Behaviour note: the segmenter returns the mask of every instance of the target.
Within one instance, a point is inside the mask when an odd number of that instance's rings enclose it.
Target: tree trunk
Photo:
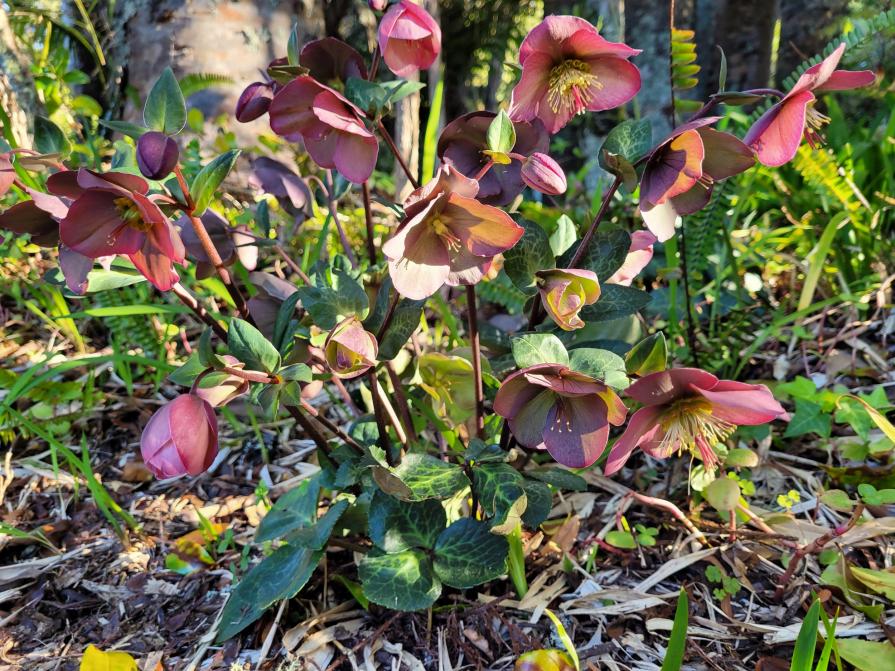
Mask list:
[[[5,128],[0,138],[10,134],[17,145],[30,147],[31,128],[36,110],[37,103],[27,61],[23,57],[17,48],[14,36],[5,11],[0,11],[0,107],[9,119],[9,129]],[[0,124],[5,124],[6,120],[1,117]]]
[[[416,92],[395,104],[394,111],[394,139],[398,150],[405,161],[414,177],[418,178],[420,131],[420,93]],[[409,193],[414,188],[396,160],[393,172],[397,201],[402,201]],[[419,74],[406,78],[411,81],[419,81]]]
[[[653,0],[629,0],[625,5],[624,14],[626,42],[634,47],[642,49],[642,53],[632,60],[640,70],[644,85],[637,96],[637,103],[642,117],[648,118],[652,121],[654,138],[661,138],[671,129],[670,116],[671,112],[670,51],[669,17],[670,3]]]

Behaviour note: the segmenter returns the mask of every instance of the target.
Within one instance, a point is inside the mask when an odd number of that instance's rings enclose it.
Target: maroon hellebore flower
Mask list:
[[[296,219],[296,223],[300,223],[312,215],[311,208],[312,196],[309,188],[300,176],[283,163],[266,157],[259,157],[252,162],[252,169],[248,181],[249,185],[258,190],[273,195],[281,207]]]
[[[781,100],[765,112],[747,132],[743,141],[755,151],[760,162],[771,167],[783,165],[794,157],[804,136],[813,149],[824,141],[819,131],[830,119],[815,109],[816,100],[815,93],[837,90],[846,90],[868,86],[875,81],[875,73],[869,70],[859,71],[835,70],[845,50],[846,44],[842,42],[832,53],[821,62],[807,69],[794,86]]]
[[[710,373],[694,368],[679,368],[654,373],[639,379],[626,389],[626,394],[645,406],[634,413],[626,429],[610,451],[604,473],[610,475],[620,470],[637,446],[655,458],[665,459],[675,452],[687,450],[700,457],[707,469],[714,469],[719,461],[713,449],[714,445],[726,439],[739,425],[760,425],[779,418],[788,420],[788,415],[766,386],[719,379]]]
[[[179,158],[179,149],[175,140],[163,133],[155,131],[150,131],[141,135],[137,142],[136,151],[137,164],[142,175],[153,180],[159,180],[170,174],[177,165]]]
[[[355,49],[343,41],[333,37],[325,37],[307,43],[301,50],[299,57],[299,64],[309,70],[308,74],[317,81],[333,88],[344,85],[349,78],[367,79],[367,69],[362,57]]]
[[[567,124],[572,117],[585,111],[599,111],[611,109],[624,104],[635,96],[641,87],[640,71],[626,59],[641,52],[622,43],[609,42],[600,36],[596,28],[584,19],[575,16],[549,15],[527,35],[520,48],[519,61],[522,68],[522,76],[512,93],[509,115],[513,121],[530,121],[536,118],[541,120],[550,134],[554,134]]]
[[[649,263],[653,256],[653,246],[657,241],[657,237],[647,230],[639,230],[631,233],[631,242],[628,253],[620,268],[605,282],[609,284],[615,284],[630,286],[633,280]]]
[[[257,262],[257,246],[254,239],[238,227],[232,227],[227,220],[209,207],[200,218],[215,246],[225,266],[232,266],[238,259],[248,271],[254,270]],[[189,217],[185,215],[179,218],[176,223],[181,231],[181,237],[187,253],[196,261],[196,275],[199,280],[213,276],[216,272],[191,224]]]
[[[197,395],[189,393],[181,395],[163,406],[153,414],[143,431],[141,438],[141,451],[144,463],[157,478],[169,478],[188,474],[194,476],[199,475],[210,467],[218,452],[218,431],[216,417],[210,404]]]
[[[536,271],[535,276],[542,304],[548,314],[561,329],[569,331],[585,327],[585,322],[580,319],[579,313],[584,306],[592,304],[600,298],[601,290],[597,275],[593,271],[576,269],[555,269],[543,271]]]
[[[607,443],[610,424],[618,426],[624,422],[627,410],[623,402],[612,389],[591,377],[558,364],[546,363],[532,366],[513,373],[501,385],[494,402],[494,411],[506,419],[517,441],[526,448],[546,449],[557,462],[572,468],[583,468],[592,465],[602,453]]]
[[[237,120],[242,123],[246,123],[259,118],[268,112],[273,96],[274,86],[272,82],[253,82],[244,89],[237,102],[235,115]]]
[[[375,167],[378,151],[378,141],[363,123],[364,113],[336,91],[305,75],[297,78],[285,86],[275,95],[269,111],[271,128],[278,134],[285,137],[300,135],[304,141],[305,147],[314,161],[323,168],[335,168],[351,182],[361,183],[367,180]]]
[[[522,162],[521,176],[524,182],[533,189],[547,195],[560,195],[566,191],[567,184],[564,172],[557,162],[549,156],[540,152],[534,152]]]
[[[437,175],[429,182],[411,193],[404,202],[405,218],[400,230],[382,246],[389,263],[389,272],[395,288],[402,296],[413,299],[426,299],[446,283],[451,286],[477,284],[488,271],[495,255],[503,253],[517,243],[524,231],[506,212],[475,200],[478,187],[477,181],[465,177],[449,166],[442,166]]]
[[[488,149],[487,131],[496,114],[487,110],[462,115],[445,126],[438,140],[437,153],[442,162],[451,166],[467,177],[475,178],[492,159],[483,152]],[[524,189],[521,162],[513,161],[508,164],[494,164],[479,180],[479,190],[476,198],[487,205],[506,206]],[[549,145],[549,136],[539,120],[531,122],[514,122],[516,142],[512,152],[526,157],[535,152],[547,152]]]
[[[66,215],[60,222],[59,234],[63,244],[91,259],[116,254],[126,255],[142,274],[160,290],[168,290],[179,280],[172,263],[183,264],[185,255],[184,246],[175,228],[148,193],[149,185],[139,176],[113,172],[101,174],[82,168],[77,172],[77,183],[67,190],[66,195],[74,199]]]
[[[406,78],[419,70],[428,68],[435,60],[441,49],[441,31],[437,22],[420,6],[409,0],[402,0],[389,8],[381,19],[378,30],[379,49],[386,64],[395,75]]]
[[[378,354],[378,344],[374,335],[364,329],[362,323],[355,315],[344,320],[334,327],[327,337],[324,347],[325,360],[331,371],[338,377],[348,379],[360,376],[376,364],[376,358]]]
[[[745,171],[755,163],[752,151],[735,136],[708,128],[721,117],[706,117],[685,124],[673,130],[648,156],[640,184],[640,210],[647,227],[663,242],[673,236],[678,217],[698,211],[709,202],[715,182]]]

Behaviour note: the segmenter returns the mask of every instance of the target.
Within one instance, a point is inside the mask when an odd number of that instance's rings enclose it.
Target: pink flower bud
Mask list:
[[[273,96],[272,95],[271,85],[263,82],[254,82],[247,87],[240,96],[237,102],[236,109],[236,117],[238,121],[244,123],[252,121],[264,115],[268,110]]]
[[[388,0],[368,0],[368,5],[371,10],[378,12],[384,11],[388,5]]]
[[[371,368],[375,364],[378,351],[378,345],[374,335],[365,330],[361,322],[355,317],[350,317],[337,325],[328,335],[324,348],[325,358],[328,366],[336,376],[343,378],[351,378],[359,376]]]
[[[200,379],[191,392],[205,401],[213,407],[221,407],[238,397],[248,392],[249,388],[249,381],[243,378],[223,371],[212,371]],[[245,364],[232,355],[227,354],[220,357],[228,367],[240,370],[243,369]]]
[[[559,195],[565,192],[567,188],[566,178],[564,172],[557,162],[549,156],[539,152],[534,152],[522,163],[521,175],[524,182],[531,188],[548,195]]]
[[[169,478],[187,474],[195,476],[207,470],[211,465],[218,452],[218,433],[216,417],[210,404],[195,394],[183,394],[160,408],[150,419],[143,431],[141,438],[141,454],[146,465],[157,478]]]
[[[154,131],[150,131],[142,135],[137,142],[136,151],[137,164],[142,175],[153,180],[159,180],[170,174],[176,166],[179,158],[179,150],[177,144],[174,140],[163,133]]]
[[[383,59],[390,70],[399,77],[407,77],[421,69],[429,68],[441,51],[441,32],[438,22],[421,7],[410,0],[401,0],[391,6],[382,18],[378,31],[378,42]]]

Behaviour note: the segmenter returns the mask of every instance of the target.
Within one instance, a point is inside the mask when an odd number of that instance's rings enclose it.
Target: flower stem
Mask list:
[[[700,367],[697,349],[696,328],[691,300],[686,245],[686,231],[684,218],[682,216],[681,221],[680,248],[680,264],[682,274],[687,322],[687,339],[691,357],[694,367]]]
[[[362,193],[365,216],[366,232],[366,244],[369,261],[371,265],[375,265],[376,261],[376,250],[374,236],[374,227],[373,223],[369,183],[366,180],[362,185]]]
[[[485,176],[489,170],[493,167],[494,163],[493,161],[489,160],[479,171],[474,177],[474,180],[479,181]]]
[[[328,184],[327,193],[327,202],[329,211],[338,233],[343,250],[350,263],[353,268],[357,268],[357,260],[338,217],[337,207],[335,201],[332,196],[334,189],[334,185],[331,171],[327,170],[327,177]]]
[[[379,447],[384,451],[387,461],[390,466],[396,466],[394,455],[392,454],[391,443],[387,432],[385,411],[379,393],[378,384],[375,369],[371,369],[367,375],[371,393],[375,419],[377,426],[379,438]]]
[[[377,120],[377,126],[383,139],[395,157],[409,181],[415,189],[420,187],[418,180],[412,173],[397,147],[393,139],[384,125],[381,120]]]
[[[477,321],[477,309],[475,285],[467,285],[466,289],[467,299],[467,315],[470,346],[472,351],[472,360],[475,396],[475,421],[476,437],[484,439],[483,392],[480,340]]]
[[[396,308],[400,298],[396,291],[392,296],[389,303],[386,314],[377,332],[376,336],[377,342],[381,342],[382,339],[387,332],[390,326],[394,316]]]
[[[320,450],[326,455],[330,456],[331,452],[326,439],[323,435],[310,419],[296,406],[285,406],[287,411],[312,439]]]
[[[394,368],[391,362],[385,362],[384,366],[388,375],[395,393],[395,400],[402,423],[410,441],[416,440],[416,434],[406,394],[401,380]]]
[[[221,324],[216,320],[201,306],[196,298],[184,287],[179,282],[172,287],[172,291],[195,315],[199,319],[214,331],[214,332],[222,341],[226,342],[227,338],[227,332]]]
[[[509,544],[508,564],[508,571],[515,590],[519,599],[523,599],[528,590],[528,585],[525,573],[525,562],[524,549],[521,534],[521,525],[517,525],[511,533],[506,536]]]

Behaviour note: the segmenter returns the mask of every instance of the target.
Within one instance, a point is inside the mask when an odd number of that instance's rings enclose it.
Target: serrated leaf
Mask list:
[[[608,386],[618,390],[626,389],[630,383],[626,373],[625,361],[619,356],[607,350],[592,348],[574,348],[569,354],[570,360],[569,364],[570,368],[602,381]]]
[[[400,552],[414,547],[421,548],[433,548],[438,536],[446,527],[447,519],[444,507],[436,500],[432,499],[419,502],[400,501],[380,491],[375,493],[370,505],[368,516],[368,522],[370,537],[374,544],[386,552]]]
[[[440,534],[435,544],[433,565],[435,573],[444,584],[461,589],[469,588],[496,578],[506,572],[506,563],[509,547],[507,540],[503,537],[490,532],[488,524],[469,518],[461,518],[452,524]]]
[[[48,118],[38,115],[34,121],[34,146],[37,151],[42,154],[58,154],[64,157],[70,152],[70,143],[61,129],[53,122]]]
[[[513,338],[512,343],[513,356],[517,366],[523,368],[543,363],[555,363],[565,366],[569,366],[569,355],[565,347],[556,335],[545,333],[532,333]]]
[[[201,216],[205,211],[212,201],[218,188],[234,166],[241,152],[237,149],[228,151],[218,156],[201,169],[194,179],[190,187],[190,193],[195,205],[194,216]]]
[[[412,501],[421,501],[427,499],[444,499],[455,495],[470,484],[461,467],[453,463],[448,463],[430,455],[422,453],[410,453],[405,456],[400,464],[390,472],[407,488],[407,494],[403,498]]]
[[[402,552],[388,554],[372,551],[361,560],[358,569],[360,579],[365,595],[370,601],[391,609],[405,611],[415,611],[427,608],[433,604],[441,593],[441,582],[434,573],[430,560],[421,550],[410,549]]]
[[[279,352],[264,336],[258,329],[245,320],[239,319],[233,319],[228,327],[228,352],[244,363],[247,369],[272,373],[276,372],[280,368],[281,358]]]
[[[577,265],[579,269],[591,270],[595,273],[601,283],[610,278],[624,263],[631,245],[630,235],[626,231],[619,229],[605,229],[597,232],[592,238],[584,255]],[[577,248],[570,248],[557,263],[558,267],[568,267]]]
[[[601,295],[596,303],[585,306],[580,313],[581,318],[587,322],[596,322],[609,321],[634,314],[643,308],[652,300],[650,295],[645,292],[635,288],[616,284],[604,284]]]
[[[472,467],[473,487],[483,511],[490,523],[493,533],[506,534],[514,530],[521,520],[528,503],[526,494],[523,486],[524,480],[521,474],[509,464],[498,462],[494,463],[480,463]]]
[[[652,131],[650,122],[646,119],[624,121],[610,131],[598,153],[600,165],[605,169],[610,170],[610,166],[606,164],[604,156],[610,154],[623,157],[627,162],[633,164],[650,150],[652,143]]]
[[[548,237],[543,228],[536,223],[523,219],[517,219],[517,223],[523,227],[524,231],[522,236],[515,246],[504,253],[504,269],[507,275],[516,287],[525,294],[530,295],[537,293],[537,288],[535,284],[535,272],[554,267],[554,258]]]
[[[187,119],[186,103],[178,82],[171,68],[167,66],[148,94],[144,107],[143,114],[144,124],[150,129],[170,135],[176,135],[185,127]]]
[[[511,152],[516,142],[516,132],[513,124],[505,110],[501,110],[494,118],[488,128],[486,135],[486,139],[489,150],[494,152],[507,153]]]

